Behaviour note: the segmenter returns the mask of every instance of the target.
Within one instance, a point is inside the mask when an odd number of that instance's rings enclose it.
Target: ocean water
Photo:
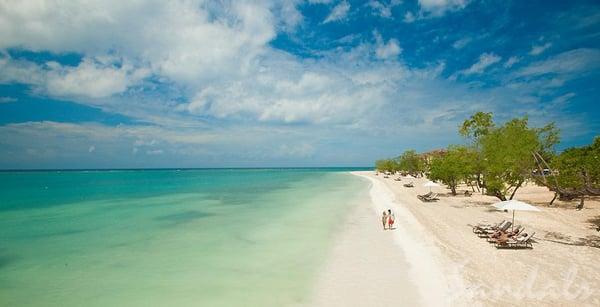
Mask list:
[[[0,172],[0,306],[287,306],[307,303],[315,276],[327,253],[334,233],[346,212],[368,197],[368,182],[341,170],[321,169],[269,169],[235,170],[214,170],[80,171],[17,172]]]

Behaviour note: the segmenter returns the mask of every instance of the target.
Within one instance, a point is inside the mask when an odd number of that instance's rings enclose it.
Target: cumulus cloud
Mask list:
[[[270,10],[272,5],[267,2],[250,4],[236,1],[223,4],[219,3],[190,1],[157,1],[150,5],[141,2],[99,1],[80,2],[70,1],[51,5],[41,1],[14,1],[0,10],[0,48],[19,47],[34,51],[45,50],[56,53],[75,52],[93,57],[111,54],[126,58],[135,66],[149,68],[156,74],[175,81],[189,84],[202,80],[242,73],[253,58],[264,50],[265,44],[275,36],[277,20]],[[295,11],[289,10],[293,16]]]
[[[0,83],[9,83],[14,82],[32,85],[36,92],[57,97],[82,97],[97,98],[108,97],[126,91],[128,87],[137,83],[149,75],[148,69],[140,68],[135,68],[131,65],[126,63],[109,63],[102,60],[86,58],[77,66],[64,66],[56,62],[48,62],[42,65],[24,60],[14,60],[7,56],[0,59]]]
[[[388,59],[397,57],[401,53],[402,49],[399,45],[398,40],[391,38],[386,44],[383,39],[379,33],[375,32],[376,44],[377,42],[376,54],[377,58],[382,59]]]
[[[65,96],[70,97],[85,96],[93,98],[99,98],[111,96],[115,94],[124,92],[130,86],[135,84],[149,75],[148,69],[136,69],[128,64],[124,64],[119,67],[109,64],[104,64],[86,57],[77,67],[64,67],[56,63],[52,63],[46,64],[51,68],[46,75],[47,81],[45,85],[48,93],[54,96],[64,97]]]
[[[552,44],[550,43],[544,43],[546,44],[533,46],[529,53],[531,55],[538,55],[542,53],[546,50],[552,46]]]
[[[351,7],[349,3],[348,2],[344,0],[339,3],[335,6],[333,8],[330,13],[325,19],[322,23],[327,23],[345,20],[346,19]]]
[[[302,23],[303,18],[295,5],[299,0],[242,3],[237,1],[157,1],[152,4],[117,1],[64,2],[51,6],[33,2],[15,1],[0,12],[0,49],[20,48],[31,51],[47,51],[58,54],[73,53],[81,55],[82,61],[71,66],[54,62],[40,63],[0,54],[0,83],[20,83],[28,85],[35,95],[50,95],[102,107],[105,111],[127,115],[139,120],[139,125],[108,126],[88,123],[74,124],[46,122],[0,125],[0,167],[29,166],[34,160],[63,167],[78,152],[90,159],[100,159],[100,151],[90,154],[90,144],[101,149],[103,160],[86,160],[90,162],[114,161],[113,167],[129,167],[132,160],[143,165],[149,161],[163,161],[164,166],[211,166],[215,161],[241,167],[240,161],[266,166],[271,162],[286,166],[291,161],[319,161],[324,164],[359,164],[397,151],[378,144],[382,137],[425,149],[433,143],[446,144],[455,137],[456,123],[480,109],[501,113],[521,97],[531,101],[540,97],[532,89],[555,90],[563,85],[569,74],[597,68],[598,50],[580,49],[520,68],[501,88],[479,89],[440,78],[446,66],[441,61],[417,69],[404,63],[399,40],[391,37],[386,40],[377,32],[373,41],[367,43],[354,34],[338,41],[348,43],[342,48],[320,51],[317,58],[302,58],[275,48],[270,44],[278,32],[292,31]],[[466,6],[467,1],[421,1],[421,11],[405,12],[404,21],[410,22]],[[503,59],[493,53],[483,53],[473,65],[459,74],[482,74]],[[332,9],[330,22],[346,19],[351,5],[343,0]],[[512,114],[525,114],[532,107],[530,103],[521,110],[511,109]],[[520,59],[512,56],[503,65],[510,67]],[[455,47],[463,48],[465,43],[458,40]],[[375,148],[367,152],[359,148]]]

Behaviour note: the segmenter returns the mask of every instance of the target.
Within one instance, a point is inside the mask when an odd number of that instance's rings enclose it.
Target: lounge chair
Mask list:
[[[475,233],[480,232],[486,230],[495,230],[502,226],[504,226],[502,225],[508,221],[506,220],[502,220],[502,221],[495,224],[490,224],[478,223],[477,225],[473,226],[473,232]]]
[[[393,180],[397,181],[401,181],[401,178],[399,177]]]
[[[402,185],[405,187],[411,188],[414,187],[413,182],[410,182]]]
[[[483,231],[477,232],[477,235],[481,238],[487,238],[497,231],[505,232],[512,224],[511,222],[507,221],[501,226],[497,229],[481,230]]]
[[[495,247],[498,248],[533,248],[532,241],[533,236],[534,238],[535,232],[534,232],[529,235],[527,235],[507,240],[509,241],[503,242],[499,242],[495,243]]]
[[[464,196],[469,197],[473,196],[472,195],[472,192],[468,190],[465,190],[464,195]]]
[[[418,195],[420,196],[419,199],[424,202],[431,202],[439,200],[438,195],[437,193],[430,193],[423,195]]]
[[[422,195],[417,195],[417,196],[419,199],[427,197],[429,197],[434,193],[430,191],[430,192],[427,193]]]
[[[504,233],[507,233],[509,239],[515,239],[519,237],[524,231],[524,227],[523,227],[520,225],[519,225],[515,227],[510,231],[508,230]],[[497,237],[493,237],[493,235],[487,238],[487,242],[492,243],[497,243],[500,238],[499,236]]]

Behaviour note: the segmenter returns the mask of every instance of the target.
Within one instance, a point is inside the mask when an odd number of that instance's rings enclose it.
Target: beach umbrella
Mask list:
[[[413,179],[416,177],[414,177],[409,174],[408,174],[404,177],[406,178]]]
[[[429,187],[430,188],[430,192],[431,192],[431,188],[434,187],[439,187],[440,185],[432,181],[429,181],[422,185],[425,187]]]
[[[537,212],[542,211],[536,207],[521,201],[515,200],[506,200],[508,201],[503,201],[493,204],[493,206],[500,210],[504,211],[505,210],[512,210],[513,212],[512,224],[511,229],[514,228],[514,219],[515,211],[532,211]]]

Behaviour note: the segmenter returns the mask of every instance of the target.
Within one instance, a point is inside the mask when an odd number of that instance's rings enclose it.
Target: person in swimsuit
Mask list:
[[[388,209],[387,219],[388,229],[393,229],[393,225],[395,220],[395,217],[391,210],[392,209]]]
[[[387,212],[385,211],[383,211],[383,214],[381,219],[384,231],[385,229],[386,231],[387,219]]]

